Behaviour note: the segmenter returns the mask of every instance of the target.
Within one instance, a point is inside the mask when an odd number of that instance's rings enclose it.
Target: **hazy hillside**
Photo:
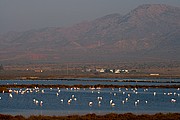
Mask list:
[[[151,61],[152,60],[156,61],[157,60],[180,60],[180,8],[165,5],[153,4],[145,4],[147,5],[142,5],[131,11],[125,15],[121,15],[116,13],[105,16],[92,21],[83,22],[70,27],[64,28],[45,28],[37,30],[31,30],[23,32],[10,32],[6,34],[0,36],[0,62],[15,61],[23,62],[30,61],[35,61],[68,62],[109,62],[122,61],[129,60],[127,61],[147,60]]]

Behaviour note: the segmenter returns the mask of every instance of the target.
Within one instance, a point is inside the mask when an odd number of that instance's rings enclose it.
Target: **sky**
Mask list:
[[[110,14],[115,13],[119,13],[123,15],[126,14],[138,6],[144,4],[165,4],[180,7],[180,0],[0,0],[0,33],[5,33],[11,31],[24,31],[32,29],[38,29],[48,27],[65,27],[70,26],[74,24],[79,23],[83,21],[90,21],[97,18]]]

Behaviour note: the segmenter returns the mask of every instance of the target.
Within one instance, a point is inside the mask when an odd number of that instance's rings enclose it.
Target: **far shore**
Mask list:
[[[104,79],[108,78],[111,79],[115,78],[120,79],[122,78],[127,79],[180,79],[180,75],[158,75],[142,74],[70,74],[66,75],[65,73],[65,75],[53,74],[39,74],[41,73],[37,74],[38,73],[34,74],[17,74],[19,73],[15,74],[10,73],[2,74],[1,72],[0,76],[0,80],[52,80],[50,79],[56,80],[65,78],[65,79],[82,78],[106,78]]]

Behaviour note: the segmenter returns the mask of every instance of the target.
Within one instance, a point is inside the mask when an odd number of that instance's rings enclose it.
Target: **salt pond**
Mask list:
[[[94,113],[99,114],[112,113],[125,113],[130,112],[139,114],[144,113],[150,113],[148,114],[160,112],[166,113],[169,112],[180,112],[180,89],[170,88],[169,89],[165,88],[151,88],[147,89],[141,88],[135,89],[137,88],[97,88],[99,89],[91,88],[45,88],[47,89],[39,88],[26,88],[21,89],[17,88],[11,88],[12,92],[10,93],[0,93],[0,114],[6,114],[17,115],[19,114],[27,116],[32,115],[64,115],[81,114]],[[76,84],[82,84],[78,83],[76,80]],[[12,82],[17,82],[16,80]],[[41,81],[37,81],[40,82],[44,83]]]

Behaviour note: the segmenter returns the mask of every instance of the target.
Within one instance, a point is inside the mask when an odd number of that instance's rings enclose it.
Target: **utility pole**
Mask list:
[[[69,65],[67,63],[67,75],[69,75]]]

